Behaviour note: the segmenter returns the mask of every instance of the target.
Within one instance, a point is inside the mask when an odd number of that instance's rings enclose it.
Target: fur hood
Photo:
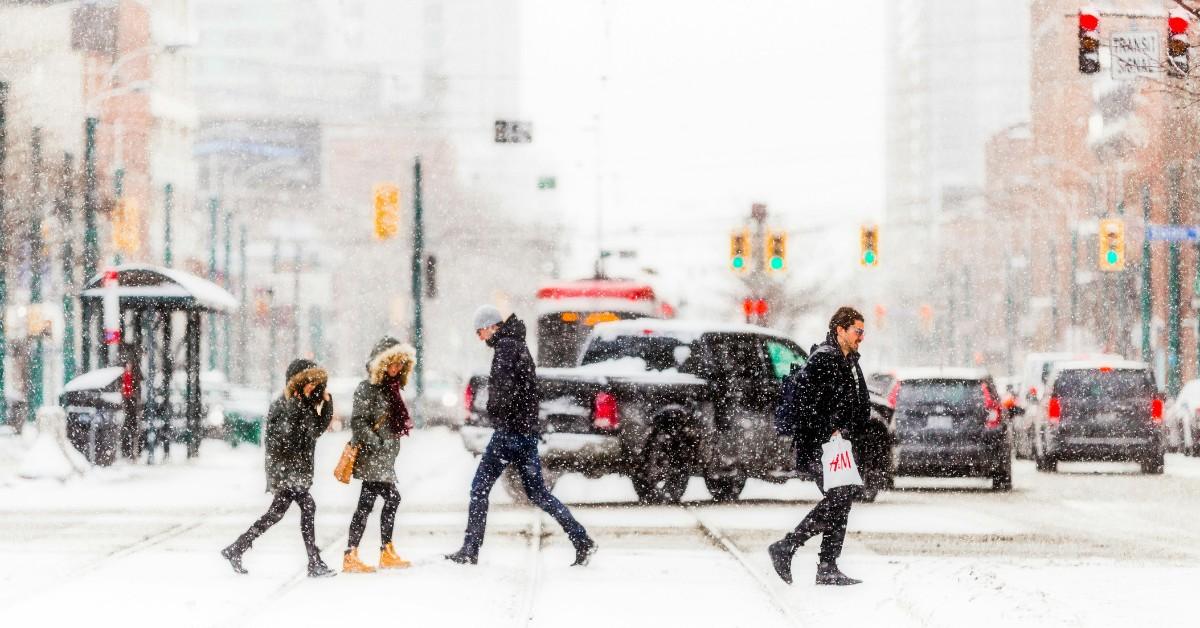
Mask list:
[[[415,365],[415,349],[409,345],[400,342],[394,338],[386,337],[377,344],[367,364],[368,380],[373,385],[378,385],[383,382],[388,367],[393,364],[401,364],[401,369],[399,376],[401,387],[406,387],[408,377]]]
[[[305,386],[309,384],[325,385],[329,378],[326,370],[314,364],[296,373],[288,379],[284,391],[285,398],[289,398],[302,391]]]

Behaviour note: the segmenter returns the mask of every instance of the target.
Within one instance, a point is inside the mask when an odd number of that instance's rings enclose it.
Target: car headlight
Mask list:
[[[458,397],[453,393],[447,392],[442,395],[441,400],[442,405],[447,408],[451,408],[456,406],[459,401]]]

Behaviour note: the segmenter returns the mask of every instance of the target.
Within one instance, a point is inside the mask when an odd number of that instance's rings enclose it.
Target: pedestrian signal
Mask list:
[[[1123,220],[1115,219],[1105,219],[1100,221],[1099,232],[1099,269],[1103,271],[1122,271],[1125,266],[1125,233]]]
[[[867,267],[873,267],[878,265],[879,260],[878,256],[879,240],[879,227],[875,225],[863,225],[860,230],[860,265]]]
[[[748,271],[750,246],[750,234],[748,229],[732,232],[730,243],[730,267],[736,272],[744,272]]]
[[[374,186],[374,233],[377,239],[386,240],[395,236],[398,231],[399,221],[399,188],[393,183],[382,183]]]
[[[765,244],[765,270],[768,272],[781,272],[786,270],[786,254],[787,234],[784,232],[768,232]]]

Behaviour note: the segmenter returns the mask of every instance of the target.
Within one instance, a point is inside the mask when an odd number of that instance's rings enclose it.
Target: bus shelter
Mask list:
[[[91,278],[81,292],[82,326],[81,378],[94,369],[121,367],[124,371],[121,388],[124,411],[119,429],[121,454],[136,460],[139,456],[144,439],[153,447],[155,426],[169,425],[176,412],[172,399],[172,382],[178,370],[185,378],[182,401],[188,457],[197,456],[202,433],[202,405],[200,372],[202,326],[206,313],[209,325],[215,324],[215,316],[228,316],[240,306],[232,294],[208,280],[180,270],[150,265],[126,264],[109,270],[110,283],[106,285],[103,274]],[[118,306],[120,337],[106,344],[103,312],[106,299],[115,299]],[[116,285],[111,285],[111,275],[115,271]],[[143,429],[150,426],[147,437],[143,439]]]

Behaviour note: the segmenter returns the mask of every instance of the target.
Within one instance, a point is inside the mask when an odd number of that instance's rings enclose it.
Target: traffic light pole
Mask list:
[[[5,363],[7,350],[5,322],[3,314],[7,312],[7,291],[6,280],[7,262],[6,229],[0,227],[0,425],[7,425],[7,393],[5,385]],[[7,148],[6,123],[6,111],[8,92],[8,83],[0,81],[0,173],[4,172]],[[0,225],[4,224],[6,217],[5,177],[0,176]]]
[[[84,211],[84,249],[83,254],[84,274],[80,285],[85,286],[97,274],[99,259],[99,248],[97,226],[98,194],[96,187],[96,132],[99,121],[94,117],[88,117],[85,122],[84,179],[83,201]],[[93,327],[94,308],[82,308],[83,313],[81,331],[81,363],[84,373],[91,370],[92,359]]]
[[[1141,356],[1143,362],[1150,363],[1152,357],[1151,350],[1151,322],[1152,308],[1151,297],[1152,263],[1150,241],[1148,237],[1143,237],[1142,258],[1141,269],[1142,273],[1141,298],[1141,306],[1142,330],[1141,339]],[[1149,225],[1151,208],[1149,185],[1143,185],[1141,197],[1143,212],[1143,225]]]
[[[1178,242],[1170,241],[1168,252],[1168,354],[1167,393],[1171,396],[1177,395],[1181,386],[1180,334],[1180,279],[1179,275],[1180,247]],[[1180,224],[1180,188],[1182,169],[1179,165],[1172,165],[1168,171],[1169,201],[1169,224],[1174,225]]]
[[[44,168],[42,152],[42,129],[35,126],[32,130],[31,147],[31,164],[33,171],[32,213],[30,224],[29,239],[31,250],[30,317],[36,310],[41,317],[43,268],[42,217],[44,206]],[[31,346],[30,364],[27,373],[27,421],[33,423],[36,419],[36,413],[43,403],[44,383],[44,341],[40,320],[37,333],[30,338]]]
[[[173,263],[172,238],[173,184],[167,183],[164,187],[164,243],[163,262],[165,267],[171,268]]]
[[[423,317],[423,292],[421,288],[422,263],[424,251],[421,163],[419,155],[414,162],[414,179],[413,236],[411,270],[412,294],[414,311],[413,326],[413,337],[416,354],[416,364],[414,368],[416,397],[419,401],[424,391],[424,340]],[[423,421],[424,417],[417,415],[415,419],[419,426]],[[413,407],[418,413],[421,405],[414,402]]]
[[[239,339],[238,346],[241,359],[239,365],[240,376],[239,380],[243,385],[247,385],[247,364],[248,348],[247,311],[247,261],[246,257],[247,243],[247,226],[243,223],[240,227],[239,250],[239,278],[240,276],[239,287],[241,306],[239,310]]]
[[[232,211],[226,211],[224,218],[224,261],[225,259],[223,282],[225,289],[232,292],[231,280],[232,276],[232,238],[231,233]],[[231,358],[233,347],[231,335],[231,315],[227,313],[222,316],[223,320],[223,347],[224,370],[228,381],[232,381]]]
[[[62,347],[63,363],[63,384],[74,379],[76,367],[75,346],[75,330],[74,297],[72,293],[75,289],[74,278],[74,257],[72,247],[74,234],[72,212],[72,207],[74,200],[74,175],[71,155],[67,153],[64,157],[59,194],[60,203],[57,209],[63,232],[61,271],[63,279],[63,309],[64,323]]]

